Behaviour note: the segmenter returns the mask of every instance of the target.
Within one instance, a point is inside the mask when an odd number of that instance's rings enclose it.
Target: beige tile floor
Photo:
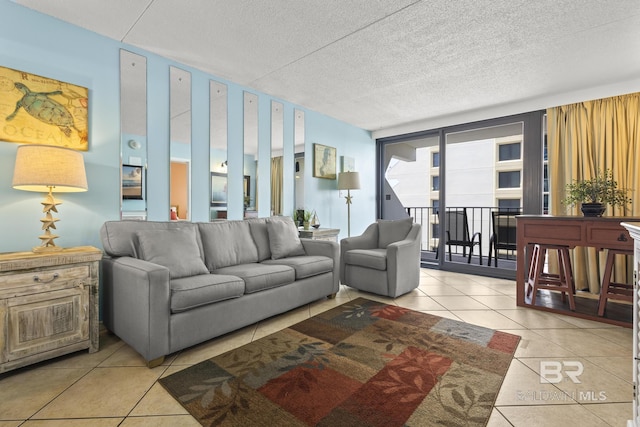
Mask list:
[[[488,426],[624,426],[632,416],[632,330],[545,312],[515,307],[515,282],[425,269],[421,273],[421,287],[407,295],[392,300],[362,293],[343,286],[336,299],[319,301],[168,357],[163,366],[147,369],[141,357],[116,337],[105,332],[101,334],[100,351],[93,354],[80,352],[9,373],[0,376],[0,427],[29,426],[195,426],[199,425],[156,381],[162,377],[293,324],[328,309],[360,296],[516,334],[522,338],[497,399]],[[567,371],[575,371],[578,361],[584,369],[576,384],[568,378],[557,384],[541,382],[540,367],[567,361]],[[552,371],[546,378],[554,379]]]

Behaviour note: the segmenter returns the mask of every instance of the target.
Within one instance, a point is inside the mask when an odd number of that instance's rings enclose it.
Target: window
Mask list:
[[[521,175],[520,171],[507,171],[503,172],[498,172],[498,188],[520,188],[520,179]]]
[[[439,201],[438,199],[434,199],[431,201],[432,213],[436,215],[438,214],[439,205]]]
[[[439,152],[433,152],[432,155],[432,167],[439,167]]]
[[[432,191],[439,191],[439,176],[432,176]]]
[[[499,199],[498,202],[498,207],[500,211],[515,211],[520,210],[521,203],[520,199]]]
[[[504,161],[517,160],[521,159],[521,142],[516,143],[500,144],[498,150],[499,148],[498,159],[500,161]]]

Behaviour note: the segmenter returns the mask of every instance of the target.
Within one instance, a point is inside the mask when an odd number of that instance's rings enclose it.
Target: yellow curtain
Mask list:
[[[277,157],[273,157],[271,161],[271,215],[282,215],[282,199],[283,177],[283,159],[282,155]]]
[[[632,188],[630,195],[633,201],[626,209],[622,207],[607,207],[606,216],[640,216],[640,173],[637,165],[640,160],[640,93],[619,96],[547,109],[547,122],[549,173],[550,185],[552,189],[551,200],[551,213],[555,215],[581,215],[578,207],[568,208],[561,203],[565,196],[565,185],[575,180],[590,179],[600,171],[611,170],[619,188]],[[576,288],[588,290],[594,293],[599,292],[606,256],[606,252],[598,254],[594,248],[575,248],[573,255],[573,265]],[[630,271],[632,267],[625,262],[617,261],[614,273],[614,280],[630,282]]]

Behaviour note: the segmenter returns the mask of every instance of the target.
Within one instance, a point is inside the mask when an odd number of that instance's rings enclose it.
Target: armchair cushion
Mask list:
[[[345,262],[350,265],[354,265],[383,271],[387,269],[387,249],[355,249],[346,252],[344,255]]]
[[[142,230],[136,232],[141,258],[147,261],[167,267],[169,271],[171,279],[174,279],[208,273],[208,270],[201,257],[196,238],[195,228],[190,228],[186,229]]]
[[[298,235],[298,230],[291,217],[272,217],[267,219],[267,228],[269,237],[269,241],[272,260],[293,256],[298,256],[305,255],[304,249]]]
[[[378,248],[385,248],[390,244],[405,239],[411,228],[414,220],[410,217],[402,220],[378,220]]]

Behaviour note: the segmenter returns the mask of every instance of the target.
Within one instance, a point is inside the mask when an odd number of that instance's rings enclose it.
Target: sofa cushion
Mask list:
[[[404,240],[408,234],[413,224],[413,219],[411,217],[401,220],[378,220],[378,248],[385,248],[390,244],[399,241]]]
[[[221,274],[238,276],[245,281],[245,293],[251,293],[292,283],[295,281],[295,272],[293,268],[283,265],[268,265],[261,263],[249,263],[221,268],[214,271],[215,274]]]
[[[295,279],[298,280],[333,271],[333,261],[331,258],[324,256],[297,256],[295,257],[290,257],[274,260],[265,260],[262,264],[279,265],[286,265],[292,267],[295,271]]]
[[[292,219],[286,216],[281,216],[277,217],[271,217],[266,220],[272,259],[278,259],[293,256],[306,255],[298,234],[298,229]]]
[[[196,307],[242,296],[244,293],[244,281],[238,277],[234,276],[211,274],[207,273],[202,275],[194,276],[171,280],[170,285],[171,294],[170,301],[172,313],[176,313],[186,311]]]
[[[100,230],[101,241],[106,254],[113,257],[127,256],[137,258],[141,258],[138,246],[138,240],[136,236],[136,232],[145,230],[190,229],[195,229],[196,225],[190,222],[152,221],[128,221],[106,221],[102,226]],[[196,235],[200,251],[202,255],[199,232]]]
[[[147,261],[167,267],[170,273],[170,278],[174,279],[208,273],[207,268],[202,260],[196,238],[196,232],[195,228],[186,228],[182,229],[171,229],[141,230],[136,232],[140,258]]]
[[[260,262],[267,259],[270,259],[272,255],[270,249],[269,238],[266,220],[265,218],[260,218],[256,219],[248,219],[249,226],[253,239],[258,251],[258,261]]]
[[[354,265],[384,271],[387,267],[386,257],[387,253],[387,249],[355,249],[347,251],[344,255],[345,264]]]
[[[206,266],[211,271],[233,265],[249,263],[254,263],[258,261],[258,251],[252,237],[248,222],[241,220],[236,220],[232,221],[224,221],[209,223],[199,223],[198,226],[200,230]]]

